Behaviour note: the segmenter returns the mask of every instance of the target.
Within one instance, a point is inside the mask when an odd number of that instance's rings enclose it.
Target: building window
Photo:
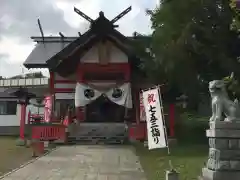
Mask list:
[[[0,115],[16,115],[17,109],[17,102],[15,101],[0,101]]]

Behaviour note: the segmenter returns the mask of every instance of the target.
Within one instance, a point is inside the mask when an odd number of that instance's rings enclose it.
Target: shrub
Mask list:
[[[187,143],[207,143],[206,130],[209,126],[209,117],[200,117],[196,115],[187,113],[184,113],[180,115],[180,117],[179,121],[176,122],[176,136],[179,141]]]

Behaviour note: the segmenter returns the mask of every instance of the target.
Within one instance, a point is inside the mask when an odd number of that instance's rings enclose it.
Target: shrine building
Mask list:
[[[139,68],[140,60],[134,50],[133,45],[134,37],[127,37],[120,33],[116,28],[115,22],[132,9],[128,8],[112,20],[107,19],[101,11],[99,17],[94,20],[75,8],[75,12],[85,18],[90,22],[90,28],[83,34],[79,33],[79,37],[66,37],[61,32],[59,37],[53,36],[31,37],[37,44],[24,63],[25,68],[48,68],[50,73],[49,92],[52,98],[52,110],[55,118],[60,119],[65,116],[69,107],[74,108],[73,115],[76,122],[76,128],[69,133],[75,138],[79,138],[82,136],[116,136],[119,134],[124,133],[127,125],[130,133],[127,137],[137,139],[146,139],[146,126],[145,122],[140,122],[140,105],[139,94],[142,82],[135,81],[132,77],[139,72]]]

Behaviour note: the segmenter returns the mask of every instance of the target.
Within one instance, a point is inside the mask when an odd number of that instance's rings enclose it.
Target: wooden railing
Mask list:
[[[28,117],[28,123],[29,125],[37,123],[44,123],[44,115],[42,114],[29,114]]]
[[[60,140],[66,140],[66,132],[65,130],[66,128],[67,127],[61,124],[51,124],[47,123],[49,124],[35,124],[31,125],[31,131],[32,131],[31,135],[33,140],[47,141]]]
[[[65,126],[61,124],[39,123],[35,123],[29,126],[31,126],[31,145],[33,152],[33,157],[40,156],[45,153],[45,147],[44,142],[50,142],[56,140],[60,140],[64,142],[66,142],[66,137],[67,139],[66,132],[66,126]]]
[[[29,110],[28,117],[27,122],[28,122],[27,124],[29,125],[39,123],[46,123],[46,121],[44,119],[44,114],[32,114]],[[59,117],[61,118],[53,118],[51,119],[51,123],[59,123],[59,124],[61,123],[63,118]]]
[[[61,140],[66,140],[66,133],[65,129],[68,127],[61,122],[60,121],[56,122],[45,122],[44,119],[44,115],[42,114],[33,114],[29,113],[28,116],[28,124],[30,125],[31,131],[31,139],[43,141]]]

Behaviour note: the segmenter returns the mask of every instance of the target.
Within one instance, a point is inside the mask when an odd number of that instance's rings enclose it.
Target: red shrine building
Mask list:
[[[137,139],[145,139],[146,135],[146,131],[145,122],[140,122],[140,105],[139,94],[142,82],[133,81],[133,74],[138,74],[140,61],[132,45],[135,37],[127,37],[116,30],[115,22],[132,9],[128,8],[112,20],[107,19],[101,11],[98,18],[94,20],[75,8],[75,12],[82,16],[90,22],[90,29],[83,34],[79,34],[79,37],[65,37],[60,33],[60,37],[31,37],[37,44],[24,63],[26,68],[48,68],[50,73],[49,93],[52,98],[52,110],[55,118],[60,119],[65,116],[69,108],[73,109],[72,116],[75,121],[70,123],[74,124],[69,130],[71,136],[75,138],[99,136],[107,136],[111,137],[126,133],[126,125],[129,127],[127,137]]]

